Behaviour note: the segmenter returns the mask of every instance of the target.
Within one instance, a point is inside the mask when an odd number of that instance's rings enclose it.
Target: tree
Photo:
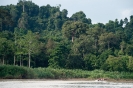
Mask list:
[[[39,48],[39,43],[38,43],[36,34],[31,32],[32,31],[28,31],[26,35],[24,37],[25,44],[24,45],[25,50],[25,54],[28,54],[28,64],[29,62],[28,66],[31,67],[31,55],[36,53],[40,51],[38,50]]]
[[[71,20],[73,21],[77,21],[89,24],[91,24],[91,19],[89,17],[87,20],[85,13],[82,11],[78,11],[80,12],[77,12],[70,17]]]
[[[94,53],[95,51],[93,44],[94,44],[94,41],[92,37],[82,34],[81,34],[78,39],[77,37],[71,46],[71,50],[73,54],[78,54],[82,57],[80,58],[84,58],[85,55],[90,53]]]
[[[14,65],[18,63],[15,62],[19,59],[19,65],[22,66],[23,65],[22,61],[23,62],[22,56],[24,55],[24,50],[25,52],[24,47],[25,42],[24,39],[24,29],[23,31],[20,27],[20,29],[16,27],[14,30],[14,34],[13,32],[14,35],[13,42],[14,40],[13,45],[14,61]]]
[[[63,9],[62,12],[61,16],[63,17],[61,18],[67,18],[68,11],[65,9]]]
[[[11,62],[9,61],[13,61],[9,59],[13,59],[12,58],[13,52],[12,54],[13,50],[12,47],[13,43],[12,40],[13,36],[11,32],[7,31],[4,31],[0,32],[0,59],[2,59],[3,64],[7,64]],[[11,58],[9,58],[9,57],[10,57]]]
[[[124,24],[127,24],[128,23],[128,19],[126,17],[124,20]]]
[[[133,45],[127,44],[126,47],[125,51],[127,55],[132,56],[133,56]]]
[[[123,56],[115,57],[110,55],[107,59],[103,66],[102,65],[102,69],[109,71],[121,71],[119,72],[123,71],[127,71],[127,63],[125,62],[127,62],[129,58],[127,56]]]
[[[117,45],[119,40],[117,37],[117,35],[116,35],[111,32],[109,33],[103,33],[99,38],[99,43],[102,49],[106,48],[109,49],[112,47],[113,48],[119,45]],[[117,43],[116,44],[116,42],[117,42]]]
[[[71,39],[72,43],[74,41],[74,37],[77,37],[78,39],[79,35],[84,34],[85,34],[87,29],[88,29],[88,25],[84,23],[76,21],[77,22],[68,21],[64,23],[62,29],[62,31],[63,35],[69,39]]]
[[[126,45],[125,41],[122,41],[120,44],[120,48],[119,55],[124,55],[125,54],[125,50],[127,45]]]
[[[45,6],[41,6],[39,9],[39,17],[43,19],[44,18],[49,18],[50,14],[50,11],[49,11],[51,7],[52,6],[49,5]]]
[[[124,22],[121,18],[119,25],[122,27]]]
[[[80,54],[69,54],[69,55],[66,61],[66,68],[73,69],[83,69],[84,68],[84,64],[83,59],[82,59]]]
[[[101,53],[97,58],[99,58],[97,60],[99,68],[102,68],[107,59],[110,55],[113,55],[113,51],[110,49],[108,50],[106,50]]]
[[[111,21],[111,19],[108,23],[107,22],[105,26],[106,30],[106,31],[111,32],[115,32],[115,25],[114,21]],[[116,24],[118,22],[116,19]]]
[[[62,26],[62,20],[60,19],[58,19],[54,21],[55,29],[58,30],[56,29],[60,30]]]
[[[0,38],[0,52],[2,56],[3,62],[2,60],[4,66],[5,61],[5,57],[8,52],[6,51],[7,49],[6,50],[7,45],[6,41],[8,40],[5,38]]]
[[[2,38],[0,37],[0,56],[2,56],[2,63],[3,63],[3,66],[7,60],[8,61],[8,55],[12,54],[12,47],[11,47],[12,45],[11,44],[12,44],[12,41],[8,40],[6,38]],[[7,58],[7,59],[6,58]],[[11,58],[10,58],[11,59]],[[6,60],[5,60],[6,59]],[[7,63],[8,63],[8,62]]]
[[[93,70],[98,68],[98,61],[96,55],[89,53],[91,54],[88,54],[84,57],[85,69],[89,70]]]
[[[62,44],[58,44],[60,45],[57,45],[50,55],[50,58],[48,62],[49,62],[49,66],[55,68],[65,68],[66,63],[66,59],[67,59],[69,53],[69,49],[64,45]]]
[[[133,72],[133,67],[132,69],[133,65],[133,57],[131,56],[127,57],[129,58],[128,65],[127,67],[130,72]]]
[[[18,27],[21,29],[25,29],[25,31],[28,27],[28,15],[26,13],[22,13],[22,17],[20,19],[19,17],[18,23]]]
[[[13,21],[13,25],[14,26],[10,27],[10,31],[12,31],[13,32],[15,27],[16,27],[18,22],[19,16],[19,12],[16,7],[16,6],[11,4],[9,8],[11,8],[9,13],[11,14],[11,20]]]
[[[48,40],[45,46],[46,48],[47,54],[49,54],[50,56],[50,54],[54,48],[55,47],[55,43],[52,39],[48,39]]]
[[[2,31],[6,29],[7,27],[9,30],[9,26],[10,28],[13,24],[13,22],[11,18],[12,18],[8,11],[4,10],[5,9],[0,8],[0,31]]]
[[[92,28],[89,29],[91,30],[88,30],[87,34],[94,39],[94,46],[93,44],[95,51],[94,51],[96,55],[98,52],[98,44],[99,36],[105,32],[105,30],[104,29],[99,27],[100,26],[96,26]]]
[[[25,51],[24,46],[25,42],[22,36],[17,36],[20,37],[16,40],[17,42],[17,44],[15,48],[16,48],[16,50],[14,54],[17,56],[19,56],[19,65],[22,66],[22,61],[23,63],[22,56],[24,55]],[[15,60],[15,56],[14,59]],[[15,62],[16,61],[14,61],[14,62]]]

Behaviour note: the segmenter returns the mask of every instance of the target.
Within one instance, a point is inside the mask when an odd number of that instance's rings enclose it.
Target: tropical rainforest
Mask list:
[[[92,24],[91,18],[86,18],[85,12],[81,11],[75,13],[70,17],[67,16],[68,12],[66,9],[60,10],[61,5],[55,6],[50,6],[49,4],[45,6],[39,6],[31,1],[19,0],[19,2],[15,5],[0,6],[0,65],[14,65],[27,67],[32,68],[36,68],[40,67],[44,68],[51,67],[49,68],[68,69],[78,69],[87,70],[92,71],[90,70],[100,69],[106,71],[120,71],[133,72],[133,15],[130,16],[130,19],[124,18],[126,19],[117,20],[119,19],[109,20],[107,24],[100,23]]]

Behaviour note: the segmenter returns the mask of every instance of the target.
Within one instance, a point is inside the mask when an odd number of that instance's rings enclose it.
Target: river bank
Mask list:
[[[79,82],[83,82],[87,81],[85,82],[89,81],[102,82],[112,82],[125,83],[133,83],[133,79],[121,79],[117,80],[113,79],[109,79],[102,81],[97,80],[99,79],[95,79],[81,78],[73,78],[71,79],[0,79],[0,82],[13,81],[58,81],[56,82],[61,81],[68,81],[72,82],[70,81]]]

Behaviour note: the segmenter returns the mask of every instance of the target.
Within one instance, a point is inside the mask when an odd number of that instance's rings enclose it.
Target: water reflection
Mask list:
[[[0,88],[133,88],[133,83],[117,83],[113,82],[101,81],[30,81],[24,80],[22,81],[0,81]]]

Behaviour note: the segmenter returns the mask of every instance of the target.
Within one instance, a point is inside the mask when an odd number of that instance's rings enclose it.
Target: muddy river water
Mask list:
[[[56,80],[0,80],[0,88],[133,88],[133,83],[129,82],[125,83],[121,82],[123,83],[119,82],[115,82],[101,81],[96,81],[98,80],[92,81],[72,81]]]

